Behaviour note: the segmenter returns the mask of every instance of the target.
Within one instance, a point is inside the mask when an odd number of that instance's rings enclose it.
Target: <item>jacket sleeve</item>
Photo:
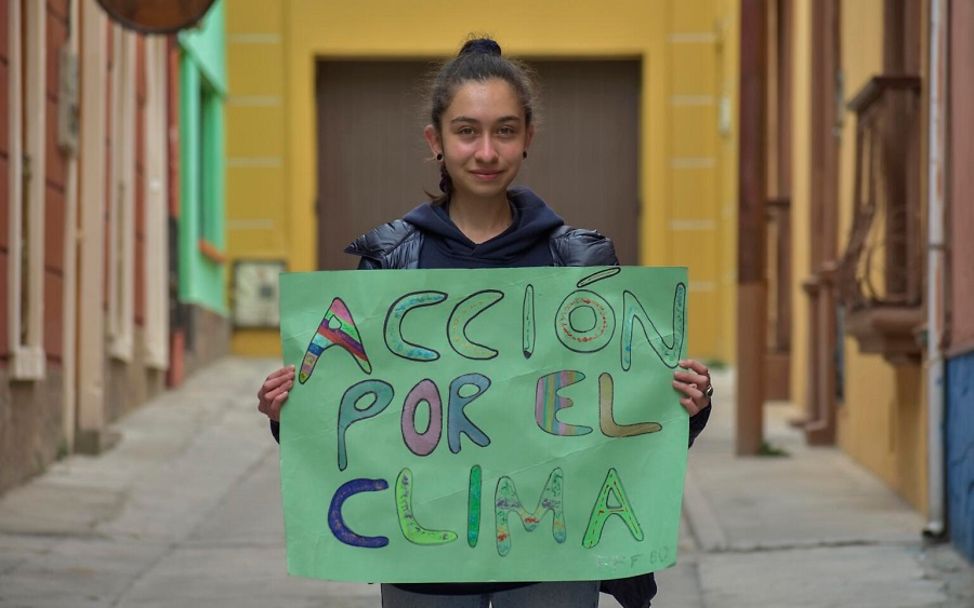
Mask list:
[[[696,414],[690,417],[689,422],[689,447],[692,447],[695,440],[704,429],[708,422],[712,409],[710,404]]]
[[[359,263],[357,267],[358,270],[366,270],[381,269],[381,264],[377,260],[367,257],[362,256],[360,259]]]

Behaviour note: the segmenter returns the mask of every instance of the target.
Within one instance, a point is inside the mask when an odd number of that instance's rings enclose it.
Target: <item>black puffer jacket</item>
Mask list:
[[[419,229],[405,220],[399,219],[375,228],[355,240],[345,249],[346,253],[361,256],[359,269],[413,269],[418,268],[424,237]],[[619,264],[612,242],[597,232],[562,225],[553,231],[550,238],[550,248],[555,266],[599,266]],[[601,591],[612,595],[625,608],[648,608],[657,591],[657,587],[653,573],[638,576],[601,582]],[[710,415],[710,406],[690,419],[690,445],[703,429]]]
[[[423,242],[423,233],[407,221],[399,219],[377,227],[358,238],[345,248],[345,253],[361,256],[360,269],[417,269]],[[619,264],[611,241],[596,231],[562,226],[553,231],[550,241],[550,247],[555,266],[594,266]]]

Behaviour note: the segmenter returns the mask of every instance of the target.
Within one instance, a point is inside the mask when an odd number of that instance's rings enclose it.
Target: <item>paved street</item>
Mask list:
[[[278,482],[277,448],[255,408],[255,388],[274,362],[230,357],[194,376],[180,390],[167,393],[124,419],[116,427],[122,438],[116,448],[99,457],[73,456],[52,466],[44,475],[0,498],[0,607],[276,606],[353,608],[379,606],[377,587],[287,578],[285,573],[282,520]],[[785,405],[768,407],[768,437],[791,454],[788,458],[731,458],[732,379],[723,375],[715,380],[722,407],[692,451],[685,504],[686,521],[679,565],[659,575],[661,592],[654,607],[858,606],[897,607],[974,606],[974,569],[945,544],[927,550],[920,542],[921,518],[868,474],[835,449],[808,449],[784,422],[792,412]],[[605,597],[601,606],[618,606]]]

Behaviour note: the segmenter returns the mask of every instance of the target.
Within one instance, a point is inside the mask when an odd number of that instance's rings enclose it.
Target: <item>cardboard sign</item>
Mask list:
[[[477,270],[346,271],[284,274],[281,279],[283,362],[297,366],[296,382],[282,411],[281,468],[289,573],[344,582],[434,582],[604,580],[659,570],[675,564],[688,436],[688,416],[670,382],[687,349],[687,280],[685,268],[602,267]]]

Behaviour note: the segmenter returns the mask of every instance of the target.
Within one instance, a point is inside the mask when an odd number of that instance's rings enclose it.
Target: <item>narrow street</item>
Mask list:
[[[0,498],[0,607],[294,606],[351,608],[379,606],[377,586],[296,579],[286,576],[276,447],[255,407],[254,393],[259,381],[275,364],[271,361],[227,357],[124,419],[114,427],[121,436],[117,447],[98,457],[72,456],[53,465],[46,473]],[[836,449],[808,449],[786,423],[787,406],[769,406],[768,438],[789,457],[739,459],[731,457],[732,379],[724,374],[716,379],[720,408],[691,453],[680,564],[660,574],[660,592],[654,607],[852,606],[908,607],[974,606],[974,569],[945,544],[926,549],[920,542],[921,517]],[[603,598],[602,607],[618,606],[610,598]]]

